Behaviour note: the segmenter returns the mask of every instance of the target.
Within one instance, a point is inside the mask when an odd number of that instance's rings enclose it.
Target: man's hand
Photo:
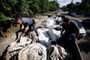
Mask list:
[[[29,29],[29,27],[26,27],[24,31],[26,33]]]
[[[24,25],[22,25],[21,29],[24,29]]]

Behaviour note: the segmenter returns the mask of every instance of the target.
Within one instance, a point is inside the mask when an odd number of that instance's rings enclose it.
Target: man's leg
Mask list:
[[[16,38],[15,41],[16,39],[17,41],[18,37],[20,31],[19,29],[16,33]]]
[[[68,35],[67,34],[63,34],[56,42],[60,45],[66,48],[67,46],[67,42],[68,40],[67,39]]]
[[[20,39],[23,33],[23,28],[22,30],[18,30],[16,33],[16,38],[17,42],[20,42]],[[20,34],[20,32],[21,32],[21,33]]]

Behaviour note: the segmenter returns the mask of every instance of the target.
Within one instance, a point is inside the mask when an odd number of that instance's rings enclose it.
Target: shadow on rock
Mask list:
[[[90,45],[90,41],[86,41],[88,42],[83,42],[78,44],[80,48],[81,52],[85,52],[87,55],[90,51],[90,48],[89,50]]]

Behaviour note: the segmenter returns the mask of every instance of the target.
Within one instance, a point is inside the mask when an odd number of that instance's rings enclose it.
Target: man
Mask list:
[[[62,31],[61,32],[61,36],[59,40],[56,41],[60,44],[60,43],[63,44],[61,43],[65,43],[69,41],[70,41],[70,37],[71,38],[73,38],[71,40],[75,40],[76,37],[78,36],[79,32],[78,28],[76,26],[73,22],[69,22],[71,21],[67,18],[64,18],[62,27],[63,27]]]
[[[20,25],[20,29],[16,32],[16,41],[17,39],[20,39],[21,36],[26,34],[33,30],[34,30],[34,26],[35,22],[32,18],[25,17],[17,19],[17,23]],[[19,37],[19,38],[18,37],[19,32],[22,32]]]

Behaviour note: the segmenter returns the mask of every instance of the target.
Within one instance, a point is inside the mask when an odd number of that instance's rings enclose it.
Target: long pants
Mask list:
[[[56,40],[58,44],[65,44],[69,41],[75,41],[76,35],[77,34],[71,33],[73,34],[68,34],[67,33],[63,34],[58,40]]]

